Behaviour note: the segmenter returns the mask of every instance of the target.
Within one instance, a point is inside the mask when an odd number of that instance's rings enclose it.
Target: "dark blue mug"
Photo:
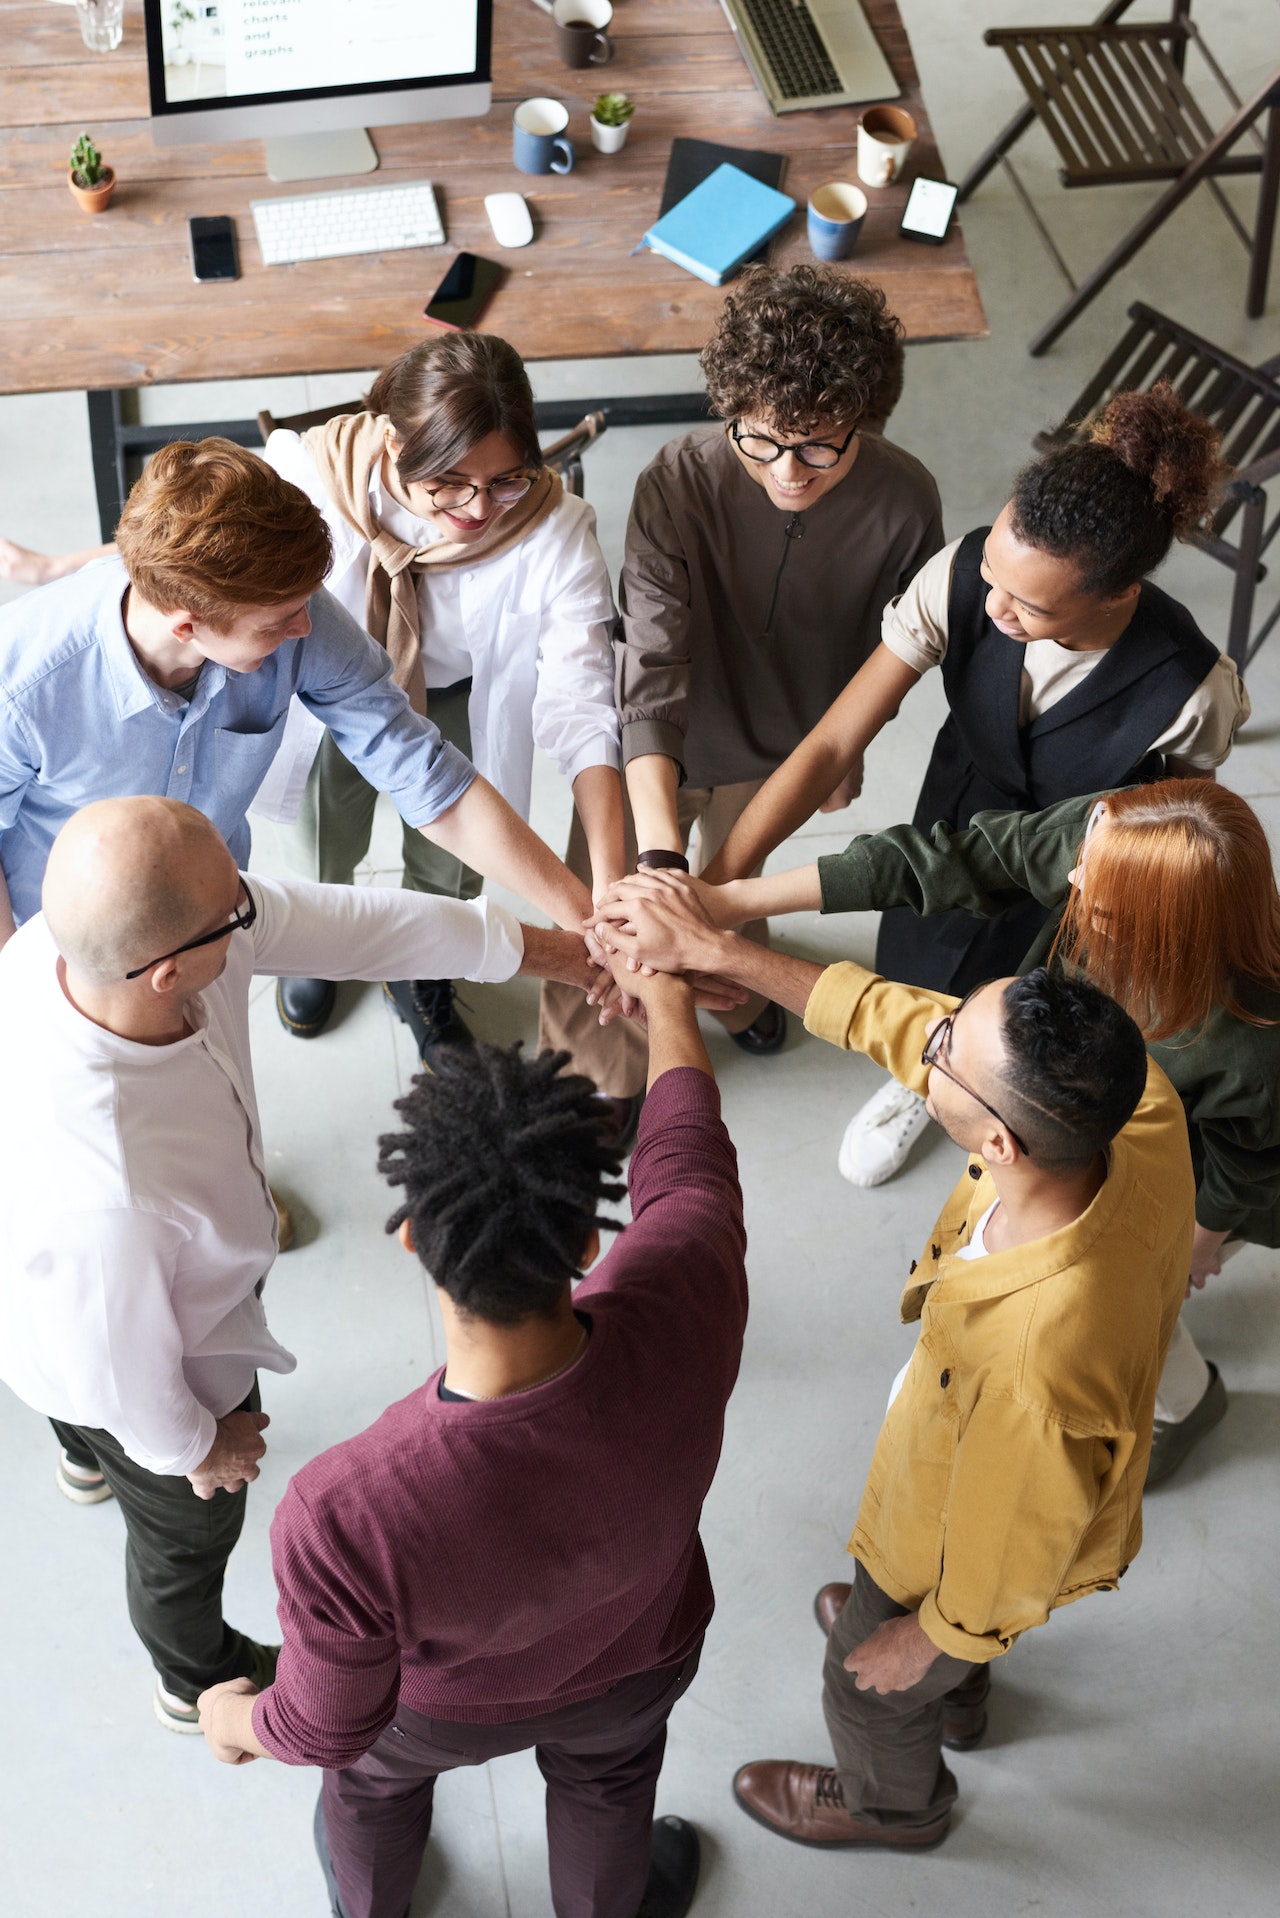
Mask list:
[[[569,118],[568,108],[551,98],[534,98],[521,103],[515,111],[513,125],[513,159],[517,169],[529,174],[568,173],[574,166],[574,148],[564,134]]]

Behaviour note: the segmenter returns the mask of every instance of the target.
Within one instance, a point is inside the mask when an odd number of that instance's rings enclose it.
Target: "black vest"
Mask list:
[[[1084,680],[1021,730],[1018,713],[1025,644],[1001,634],[984,612],[987,587],[979,572],[987,528],[966,535],[955,556],[948,608],[948,643],[941,670],[951,712],[937,735],[912,822],[926,831],[939,821],[962,827],[983,809],[1038,811],[1063,799],[1163,778],[1164,758],[1151,748],[1213,668],[1220,654],[1182,606],[1149,582],[1143,583],[1132,622]],[[1044,920],[1044,910],[1030,900],[987,922],[956,911],[922,919],[903,907],[883,915],[876,968],[894,980],[962,993],[983,979],[1015,972]]]

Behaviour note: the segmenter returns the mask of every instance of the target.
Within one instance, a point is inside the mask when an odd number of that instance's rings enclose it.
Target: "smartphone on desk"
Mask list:
[[[918,177],[912,185],[899,230],[901,237],[939,246],[946,237],[958,195],[959,188],[948,182]]]
[[[457,255],[423,311],[427,321],[454,329],[463,329],[473,324],[505,277],[505,269],[499,264],[468,252],[462,252]]]
[[[227,216],[189,217],[189,226],[193,274],[196,282],[236,280],[239,276],[233,220]]]

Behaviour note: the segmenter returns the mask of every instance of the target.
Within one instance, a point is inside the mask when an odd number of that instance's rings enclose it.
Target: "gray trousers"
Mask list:
[[[986,1665],[973,1665],[941,1653],[917,1686],[884,1696],[857,1688],[854,1674],[844,1670],[843,1659],[885,1621],[907,1615],[907,1609],[887,1596],[858,1562],[852,1591],[829,1636],[824,1671],[824,1712],[842,1784],[846,1809],[862,1822],[905,1830],[930,1826],[950,1810],[957,1796],[957,1783],[942,1758],[943,1700],[962,1705],[978,1704],[986,1695],[990,1676]]]
[[[326,730],[309,776],[297,820],[284,834],[286,854],[300,876],[323,883],[352,884],[355,869],[369,850],[378,791],[349,762]],[[405,822],[403,829],[404,888],[445,897],[473,900],[481,890],[482,877]],[[469,681],[458,687],[428,693],[429,714],[444,738],[470,757],[471,746],[468,716]]]

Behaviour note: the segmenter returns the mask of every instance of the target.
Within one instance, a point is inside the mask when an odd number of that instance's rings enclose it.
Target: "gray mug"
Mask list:
[[[564,134],[569,118],[568,108],[554,99],[541,97],[523,101],[515,111],[513,122],[513,157],[516,168],[528,174],[568,173],[574,166],[574,148]]]
[[[613,7],[610,0],[553,0],[552,11],[558,49],[566,65],[574,69],[606,64],[613,58],[614,49],[607,30],[612,20]]]

